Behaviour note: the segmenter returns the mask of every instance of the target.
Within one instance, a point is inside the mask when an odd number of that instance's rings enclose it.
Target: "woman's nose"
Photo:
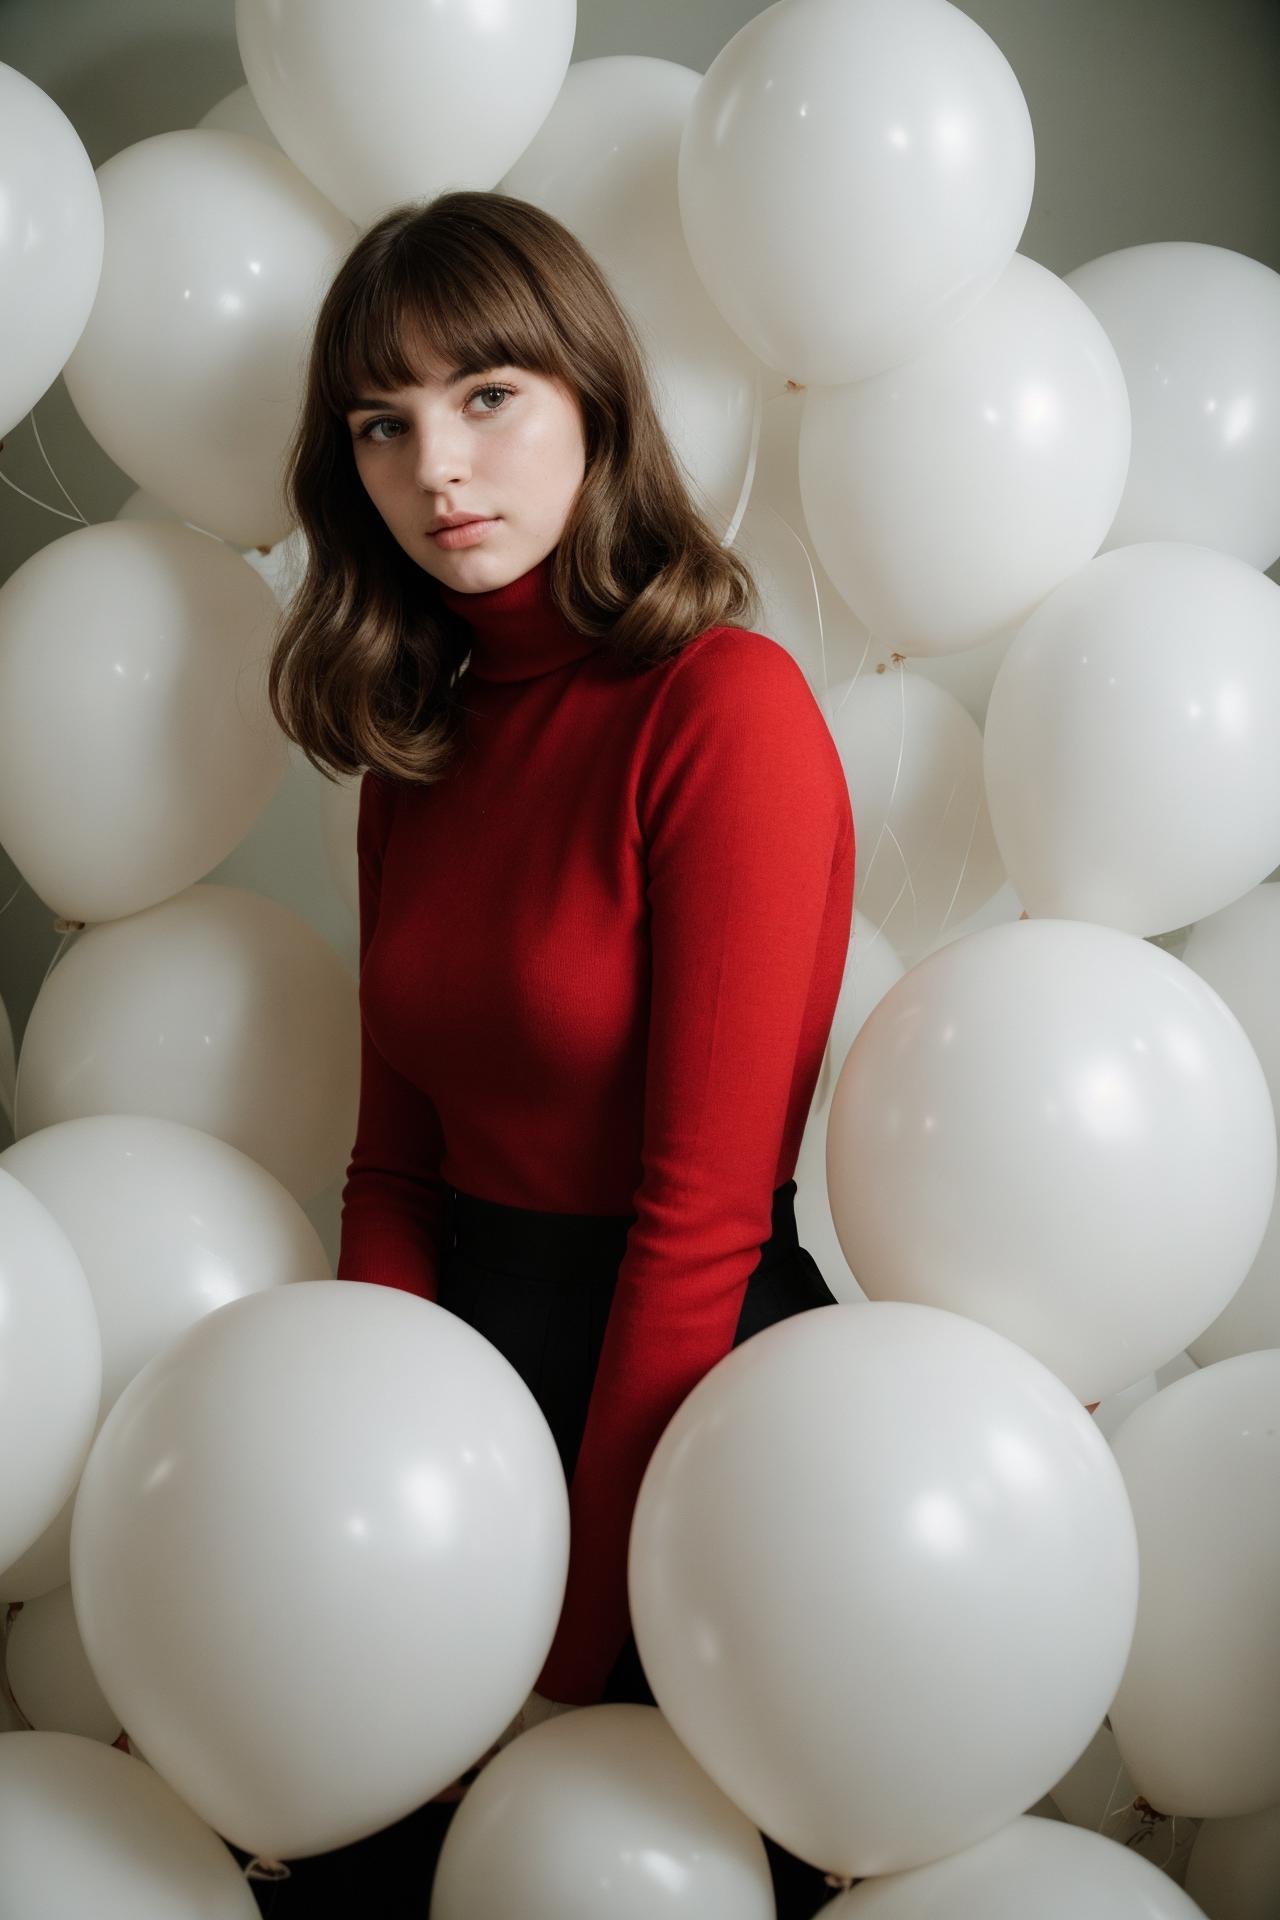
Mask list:
[[[415,466],[417,484],[423,492],[441,491],[465,481],[469,470],[466,455],[458,445],[448,443],[447,438],[438,435],[420,440]]]

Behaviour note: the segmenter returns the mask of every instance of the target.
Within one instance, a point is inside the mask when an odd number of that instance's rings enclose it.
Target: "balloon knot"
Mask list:
[[[291,1878],[291,1870],[288,1865],[267,1856],[254,1856],[244,1868],[244,1878],[253,1881],[280,1882]]]
[[[54,931],[60,934],[65,934],[69,932],[82,930],[86,924],[83,920],[65,918],[60,916],[54,918],[53,925]]]
[[[843,1876],[828,1872],[824,1876],[825,1884],[834,1889],[847,1890],[860,1883],[859,1877]]]

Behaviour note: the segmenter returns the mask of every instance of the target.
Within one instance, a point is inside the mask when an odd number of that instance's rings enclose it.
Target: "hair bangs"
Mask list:
[[[336,416],[344,417],[361,396],[426,384],[428,366],[443,366],[446,378],[479,373],[500,365],[521,366],[544,375],[569,378],[569,359],[552,321],[522,274],[513,274],[509,254],[495,260],[480,246],[455,262],[421,247],[404,246],[390,253],[361,286],[348,311],[346,327],[331,336],[331,354],[321,370],[321,398]],[[457,296],[460,283],[468,287],[465,305]]]

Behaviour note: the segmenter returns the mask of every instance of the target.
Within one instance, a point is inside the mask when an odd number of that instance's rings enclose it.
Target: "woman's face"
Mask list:
[[[365,392],[347,416],[357,470],[368,495],[399,546],[432,577],[465,593],[505,586],[544,558],[558,543],[585,473],[585,443],[578,397],[560,380],[506,364],[456,378],[452,370],[437,362],[426,370],[427,383],[384,394]],[[445,545],[431,532],[445,518],[465,514],[491,523],[475,531],[471,545]]]

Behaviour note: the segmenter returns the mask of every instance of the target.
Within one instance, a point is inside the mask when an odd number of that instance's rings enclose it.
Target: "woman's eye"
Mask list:
[[[473,399],[483,396],[497,396],[499,404],[484,407],[480,410],[483,417],[503,410],[502,401],[515,390],[508,386],[495,383],[490,383],[474,390],[468,398],[467,407]],[[375,435],[375,429],[383,427],[399,427],[402,423],[390,417],[379,417],[368,422],[359,431],[358,437],[376,444],[387,444],[384,438]]]
[[[475,390],[470,397],[474,398],[483,395],[497,395],[501,397],[510,394],[513,390],[508,386],[497,384],[489,384]],[[495,412],[502,409],[496,406],[483,409],[484,412]]]

